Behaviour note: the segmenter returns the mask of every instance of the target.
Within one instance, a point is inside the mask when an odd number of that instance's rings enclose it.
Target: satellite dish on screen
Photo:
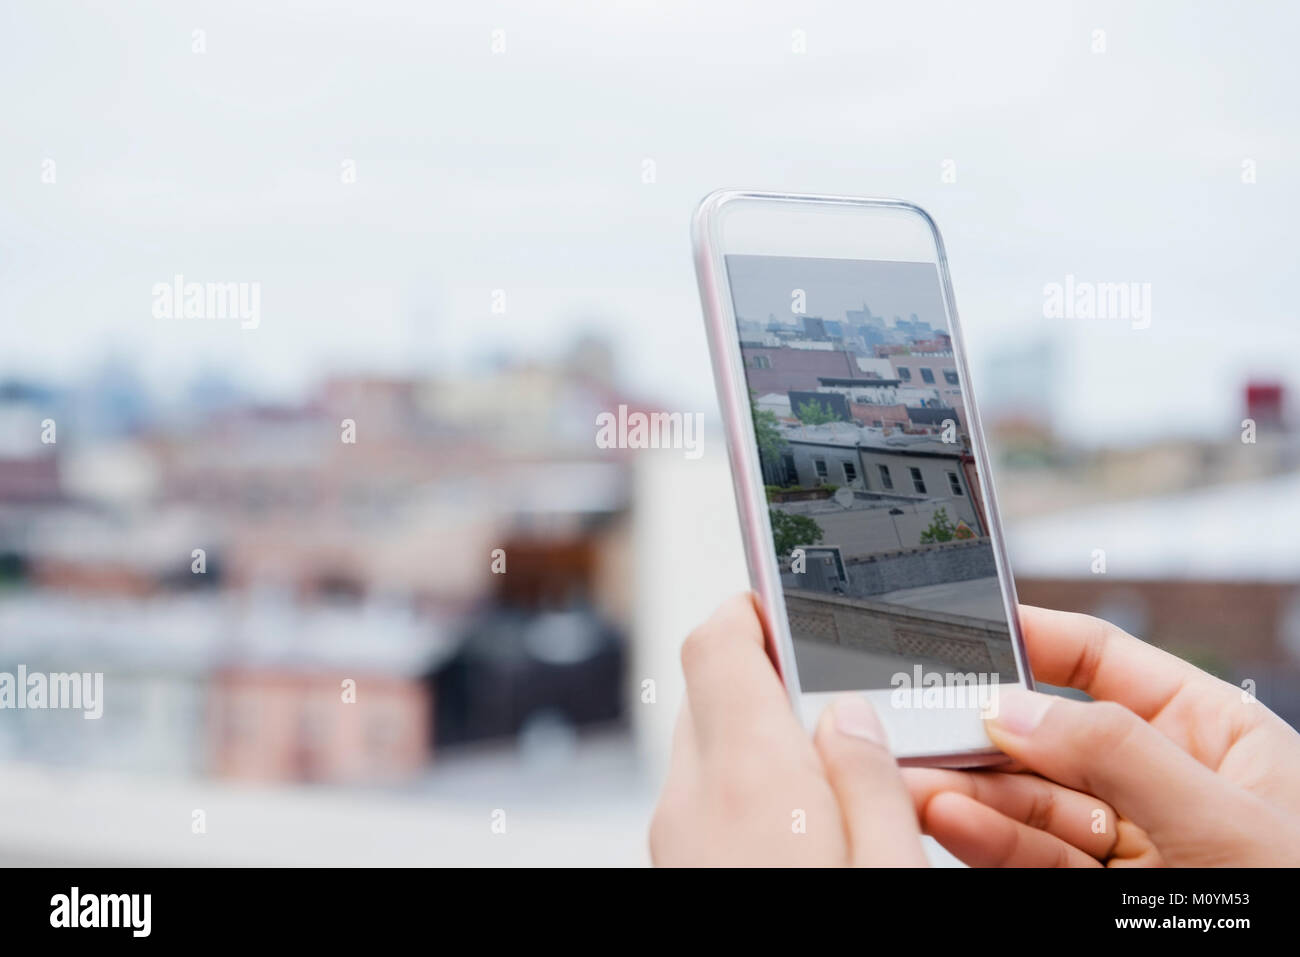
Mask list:
[[[855,501],[854,489],[844,486],[837,489],[833,495],[834,501],[843,508],[848,509],[852,507]]]

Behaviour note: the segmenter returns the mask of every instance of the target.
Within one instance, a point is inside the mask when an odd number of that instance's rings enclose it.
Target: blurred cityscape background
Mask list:
[[[104,718],[54,711],[0,711],[0,863],[639,864],[682,690],[675,649],[690,627],[746,580],[689,253],[687,223],[699,197],[723,184],[908,197],[929,209],[944,231],[1021,600],[1098,614],[1236,683],[1249,679],[1266,705],[1300,723],[1300,476],[1294,238],[1285,230],[1300,187],[1281,171],[1298,146],[1291,10],[1244,21],[1210,4],[1011,5],[997,18],[956,4],[802,7],[781,3],[424,6],[392,0],[374,5],[151,4],[97,11],[59,2],[5,10],[0,45],[0,124],[0,620],[0,670],[104,671]],[[595,417],[619,407],[705,412],[704,455],[597,448]],[[1066,279],[1151,283],[1152,324],[1044,318],[1044,286]],[[156,319],[150,289],[180,273],[196,281],[260,283],[262,321]],[[809,352],[845,348],[825,323],[797,331]],[[340,684],[356,681],[356,705],[338,706]]]

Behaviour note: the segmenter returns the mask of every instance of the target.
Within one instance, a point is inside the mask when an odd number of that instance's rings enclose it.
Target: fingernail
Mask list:
[[[870,703],[862,697],[849,695],[837,698],[833,705],[835,727],[842,734],[870,741],[884,747],[887,743],[884,728]]]
[[[989,722],[999,728],[1019,736],[1029,736],[1037,728],[1052,703],[1051,696],[1019,689],[999,689],[996,699],[996,712],[988,718]]]

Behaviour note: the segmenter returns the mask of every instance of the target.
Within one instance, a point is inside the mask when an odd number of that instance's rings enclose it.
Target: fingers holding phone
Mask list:
[[[763,631],[750,595],[730,599],[684,642],[682,658],[688,696],[678,723],[668,775],[651,828],[650,843],[653,862],[666,866],[700,865],[811,866],[913,866],[925,864],[915,813],[893,758],[870,728],[870,716],[856,710],[822,729],[814,744],[795,717],[775,669],[763,652]]]
[[[1258,702],[1182,660],[1150,646],[1107,623],[1087,616],[1024,607],[1021,614],[1034,673],[1051,682],[1077,687],[1102,700],[1087,702],[1016,690],[1000,695],[997,714],[988,720],[990,736],[1027,774],[908,771],[907,777],[923,828],[967,863],[1033,866],[1089,864],[1199,866],[1294,866],[1300,863],[1300,736]]]

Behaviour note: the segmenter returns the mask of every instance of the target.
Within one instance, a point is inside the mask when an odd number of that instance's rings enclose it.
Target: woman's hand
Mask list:
[[[814,737],[810,738],[793,713],[786,692],[765,653],[762,629],[751,596],[742,594],[728,601],[686,640],[681,653],[688,693],[677,726],[668,778],[650,829],[651,854],[656,865],[856,865],[909,866],[926,864],[913,805],[871,706],[862,697],[844,697],[823,715]]]
[[[990,737],[1028,773],[974,772],[910,769],[905,772],[923,829],[970,865],[1251,866],[1300,865],[1300,735],[1248,694],[1096,618],[1022,606],[1020,617],[1035,678],[1046,683],[1081,689],[1096,700],[1088,703],[1006,688],[998,695],[998,714],[987,721]]]

